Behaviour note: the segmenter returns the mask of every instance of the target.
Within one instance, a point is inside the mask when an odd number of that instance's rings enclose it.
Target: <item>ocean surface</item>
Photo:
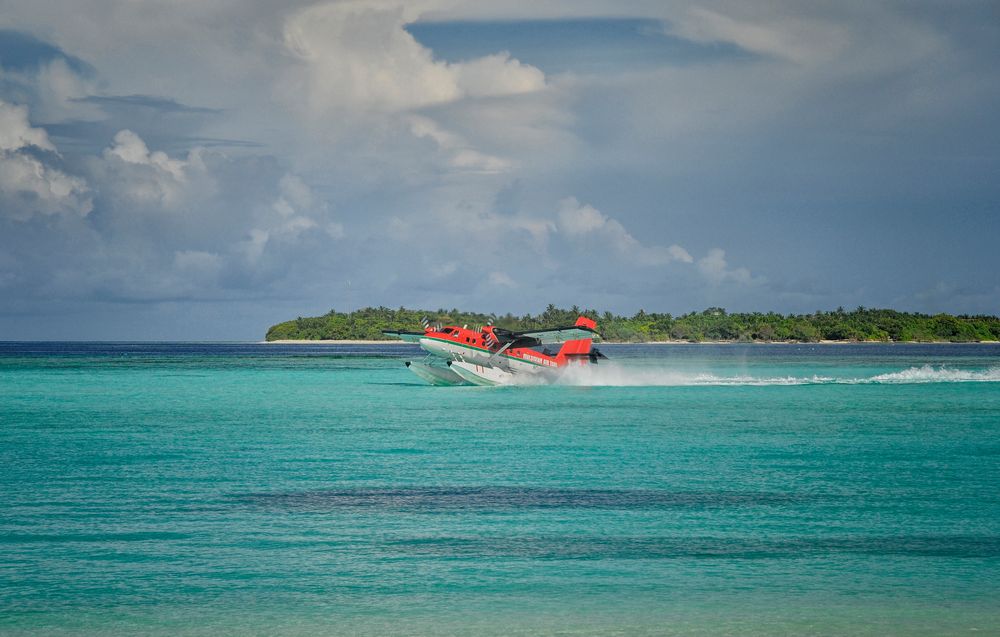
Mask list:
[[[1000,635],[1000,345],[697,345],[601,346],[610,360],[559,385],[490,388],[426,386],[401,363],[420,354],[413,346],[76,343],[0,343],[0,635]]]

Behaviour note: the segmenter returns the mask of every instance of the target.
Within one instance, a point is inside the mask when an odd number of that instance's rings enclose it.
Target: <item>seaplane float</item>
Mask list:
[[[431,326],[427,318],[423,320],[424,330],[420,332],[384,331],[385,335],[418,344],[428,354],[422,361],[405,361],[406,367],[420,378],[434,385],[506,385],[527,382],[547,383],[556,380],[561,372],[570,366],[596,364],[599,359],[607,358],[591,345],[601,340],[594,320],[581,315],[572,326],[530,331],[514,332],[489,324],[472,330],[465,326]],[[550,351],[545,345],[562,344],[558,351]]]

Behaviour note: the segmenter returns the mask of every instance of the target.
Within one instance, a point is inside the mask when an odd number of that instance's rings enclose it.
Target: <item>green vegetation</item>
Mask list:
[[[860,307],[849,312],[839,308],[834,311],[800,315],[784,315],[776,313],[728,313],[722,308],[712,308],[675,317],[669,314],[639,312],[630,317],[573,308],[563,310],[550,304],[542,314],[518,316],[509,314],[496,318],[494,324],[516,331],[572,324],[581,313],[597,320],[599,330],[606,340],[614,342],[691,341],[788,341],[811,342],[822,340],[855,341],[934,341],[967,342],[1000,340],[1000,318],[994,316],[930,315]],[[421,317],[426,316],[434,323],[476,326],[486,324],[490,315],[441,309],[435,311],[396,309],[377,307],[342,314],[333,310],[323,316],[297,319],[272,326],[266,334],[266,340],[390,340],[382,334],[382,330],[421,330]]]

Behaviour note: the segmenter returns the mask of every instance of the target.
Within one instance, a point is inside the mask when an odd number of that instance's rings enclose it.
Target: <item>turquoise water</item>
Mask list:
[[[23,634],[413,634],[1000,635],[1000,345],[603,346],[611,362],[565,386],[486,388],[425,386],[400,364],[416,351],[408,346],[293,346],[169,344],[0,344],[0,634]]]

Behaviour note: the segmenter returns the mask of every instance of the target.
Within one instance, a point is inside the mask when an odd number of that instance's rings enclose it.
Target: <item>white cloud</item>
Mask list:
[[[445,129],[433,120],[427,117],[414,115],[409,118],[410,130],[415,137],[430,139],[436,144],[438,148],[447,154],[447,162],[450,167],[463,171],[484,173],[488,174],[505,172],[511,168],[511,163],[506,160],[477,151],[462,137]]]
[[[754,284],[762,281],[752,276],[749,270],[744,267],[730,268],[725,256],[725,251],[720,248],[714,248],[709,250],[705,257],[699,259],[697,265],[702,274],[713,284],[720,284],[724,282],[733,282],[739,284]]]
[[[304,233],[318,227],[317,222],[309,217],[301,216],[293,216],[289,218],[275,221],[265,220],[260,226],[248,230],[248,238],[239,243],[238,249],[247,259],[253,262],[258,260],[268,247],[278,244],[289,246],[294,246],[298,238]],[[345,235],[342,225],[331,221],[324,229],[326,235],[331,238],[340,239]]]
[[[424,294],[439,295],[446,286],[452,295],[489,297],[488,290],[499,299],[516,300],[515,290],[534,303],[540,293],[551,300],[607,299],[608,295],[653,294],[662,289],[705,289],[703,274],[688,251],[677,244],[659,245],[637,239],[620,221],[575,198],[565,198],[545,213],[529,214],[523,211],[499,212],[488,197],[479,202],[465,201],[463,205],[447,204],[444,199],[410,215],[393,217],[388,227],[383,258],[368,259],[368,268],[373,287],[400,290],[420,289]],[[741,280],[745,269],[726,269],[728,279]],[[403,253],[408,267],[400,269],[391,254]]]
[[[542,90],[545,86],[545,75],[540,69],[511,58],[508,51],[482,57],[463,63],[448,65],[455,72],[455,82],[465,96],[475,97],[522,94]]]
[[[30,218],[34,213],[53,214],[65,212],[86,215],[92,210],[92,204],[85,181],[47,166],[36,158],[21,154],[3,152],[0,156],[0,199],[3,203],[1,207],[11,218],[22,220]]]
[[[580,235],[595,231],[605,227],[609,219],[590,205],[581,205],[573,196],[560,201],[558,216],[559,229],[563,232],[570,235]]]
[[[55,147],[51,143],[44,129],[32,127],[29,122],[27,107],[6,103],[0,99],[0,151],[16,151],[31,146],[44,150],[55,151]]]
[[[420,44],[404,27],[414,16],[407,16],[403,4],[341,2],[315,5],[293,13],[285,22],[284,41],[287,48],[300,62],[281,91],[290,103],[306,103],[312,115],[321,116],[346,109],[385,112],[403,111],[464,98],[515,94],[541,90],[545,85],[544,74],[536,68],[523,64],[503,53],[454,64],[434,59],[433,52]]]
[[[161,210],[177,210],[192,198],[193,190],[192,180],[196,177],[205,177],[207,172],[201,157],[202,149],[196,148],[189,152],[186,159],[173,159],[161,151],[150,151],[145,142],[135,133],[129,130],[121,130],[114,137],[112,144],[103,151],[103,162],[90,162],[97,174],[96,178],[106,184],[108,197],[119,204],[138,211],[134,206],[151,207]]]
[[[557,216],[557,225],[560,232],[571,237],[593,236],[627,259],[642,265],[654,266],[667,264],[674,261],[690,263],[694,260],[686,249],[676,244],[668,246],[646,246],[630,234],[620,222],[605,215],[589,204],[582,204],[573,196],[560,201]]]
[[[516,168],[526,171],[551,170],[557,166],[571,165],[594,150],[582,144],[575,127],[578,123],[574,110],[574,101],[577,97],[576,85],[569,81],[555,81],[546,90],[486,99],[464,100],[425,111],[452,130],[479,151],[503,158]]]
[[[129,130],[122,130],[115,135],[112,146],[106,149],[104,154],[106,158],[116,157],[127,163],[147,165],[152,166],[163,172],[167,173],[178,180],[184,180],[185,163],[178,160],[172,160],[163,151],[150,152],[144,141],[137,135]]]
[[[293,245],[302,234],[313,229],[320,229],[328,239],[340,240],[347,235],[342,223],[329,219],[329,205],[318,197],[309,186],[297,175],[286,173],[278,182],[279,195],[271,204],[254,222],[254,227],[248,231],[248,236],[240,244],[238,249],[249,261],[257,261],[268,246],[278,243],[285,245]],[[327,219],[322,224],[318,219]]]
[[[0,214],[16,220],[24,221],[36,214],[70,213],[87,216],[93,206],[86,182],[81,178],[67,174],[43,161],[45,152],[56,154],[56,149],[43,129],[30,126],[27,107],[12,105],[0,100]]]

